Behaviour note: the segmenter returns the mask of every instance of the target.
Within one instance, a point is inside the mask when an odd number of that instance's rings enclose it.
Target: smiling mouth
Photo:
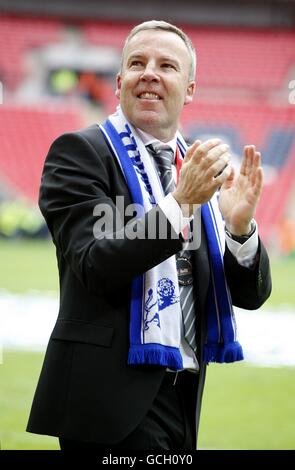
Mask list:
[[[143,92],[136,96],[140,99],[151,100],[161,100],[162,98],[157,94],[153,92]]]

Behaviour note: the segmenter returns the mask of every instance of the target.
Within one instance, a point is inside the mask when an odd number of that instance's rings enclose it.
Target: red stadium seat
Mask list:
[[[184,26],[185,30],[191,37],[197,52],[198,66],[197,81],[200,86],[211,87],[244,87],[264,90],[278,88],[284,84],[291,66],[295,66],[295,35],[294,31],[266,30],[247,30],[212,28],[201,28]],[[108,23],[87,23],[81,27],[87,41],[93,44],[106,45],[122,48],[127,34],[133,25]]]
[[[260,226],[260,232],[267,243],[272,232],[272,226],[279,222],[283,215],[287,200],[295,179],[295,135],[294,131],[295,121],[295,106],[274,107],[269,105],[244,105],[201,103],[196,102],[184,108],[182,123],[187,135],[192,139],[199,138],[203,136],[223,136],[230,141],[231,146],[236,154],[242,156],[242,146],[246,144],[255,144],[257,148],[262,154],[262,163],[265,168],[266,179],[265,186],[257,213],[257,219]]]
[[[32,108],[26,107],[2,106],[0,108],[1,149],[0,154],[0,177],[8,182],[15,190],[18,193],[25,196],[36,203],[37,200],[41,174],[45,157],[52,141],[62,133],[80,128],[83,126],[76,110],[70,111],[68,107],[65,109],[57,109],[53,107],[46,110],[42,107],[36,107]]]
[[[24,63],[26,52],[35,47],[60,40],[62,36],[63,27],[62,22],[56,20],[8,17],[2,16],[0,19],[0,80],[4,82],[6,87],[10,90],[14,90],[23,77],[25,68]]]
[[[270,237],[273,225],[282,217],[289,193],[295,177],[295,107],[287,103],[288,84],[295,66],[295,32],[291,30],[266,30],[196,27],[185,25],[184,29],[192,39],[197,51],[197,93],[195,102],[184,108],[182,119],[183,131],[191,138],[219,135],[230,141],[235,154],[240,155],[244,144],[254,142],[261,152],[266,175],[266,183],[257,215],[260,230],[266,242]],[[7,180],[20,192],[36,202],[43,160],[50,144],[58,134],[84,126],[75,109],[70,109],[65,97],[64,105],[32,107],[0,106],[1,149],[0,154],[0,177]],[[21,18],[2,16],[0,20],[0,80],[12,94],[24,76],[26,55],[33,48],[57,42],[62,42],[65,25],[60,19]],[[125,39],[133,24],[89,21],[79,24],[76,28],[85,44],[114,47],[122,50]],[[107,114],[112,113],[119,102],[112,91],[112,81],[106,78],[100,100]]]

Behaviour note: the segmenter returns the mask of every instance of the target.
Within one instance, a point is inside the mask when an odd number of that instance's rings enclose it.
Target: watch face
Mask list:
[[[183,256],[178,256],[176,259],[176,264],[178,277],[179,285],[187,286],[193,283],[192,269],[192,265],[190,260],[187,257]]]

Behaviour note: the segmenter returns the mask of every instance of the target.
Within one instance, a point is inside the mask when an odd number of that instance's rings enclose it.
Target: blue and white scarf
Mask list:
[[[165,366],[175,370],[180,370],[184,367],[179,349],[181,337],[181,312],[179,290],[175,256],[174,255],[133,280],[132,285],[130,320],[130,346],[128,358],[128,364],[155,364]],[[201,209],[208,243],[211,275],[206,311],[207,319],[207,338],[203,353],[205,362],[232,362],[244,359],[241,346],[236,340],[236,325],[229,291],[226,282],[223,265],[224,239],[224,227],[218,207],[217,197],[215,195],[209,203],[203,205]],[[106,140],[117,158],[129,188],[133,202],[137,209],[141,206],[142,212],[136,214],[140,217],[155,206],[164,196],[154,164],[135,128],[127,121],[119,106],[117,112],[109,117],[100,127]],[[188,146],[178,131],[177,143],[183,157]]]

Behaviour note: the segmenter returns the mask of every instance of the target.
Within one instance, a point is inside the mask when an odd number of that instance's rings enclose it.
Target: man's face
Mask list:
[[[168,141],[172,139],[178,127],[179,117],[184,105],[191,102],[195,88],[195,82],[189,80],[189,73],[191,64],[190,55],[184,42],[179,36],[172,32],[157,30],[143,30],[132,37],[127,46],[123,60],[122,71],[117,77],[117,89],[116,94],[119,98],[122,109],[126,117],[133,125],[163,141]]]

